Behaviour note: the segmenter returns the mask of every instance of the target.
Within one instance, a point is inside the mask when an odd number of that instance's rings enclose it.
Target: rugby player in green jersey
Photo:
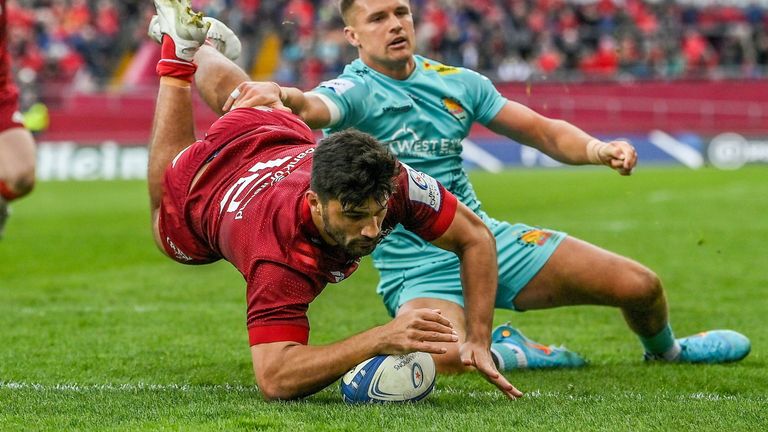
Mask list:
[[[676,340],[669,323],[667,303],[661,282],[654,272],[635,261],[557,231],[492,219],[482,209],[462,166],[462,140],[466,138],[473,123],[478,122],[499,134],[536,149],[561,162],[572,165],[604,165],[625,176],[630,175],[638,160],[634,146],[623,140],[603,142],[565,121],[547,118],[522,105],[501,96],[488,78],[468,69],[449,66],[414,54],[415,36],[413,18],[408,0],[341,0],[339,9],[346,25],[344,32],[348,42],[359,49],[359,58],[348,65],[338,78],[325,82],[308,92],[267,82],[249,82],[246,74],[210,47],[203,47],[195,58],[201,74],[217,70],[218,77],[200,91],[208,104],[219,113],[240,106],[263,105],[280,101],[302,117],[312,128],[323,128],[326,133],[356,127],[386,144],[401,161],[436,178],[483,219],[495,236],[498,254],[499,282],[495,307],[522,311],[574,305],[605,305],[619,308],[631,330],[639,337],[647,359],[672,362],[715,363],[742,360],[750,351],[750,341],[744,336],[731,330],[715,330]],[[378,247],[372,258],[381,276],[378,291],[393,317],[418,308],[440,308],[459,332],[460,342],[446,344],[447,354],[434,355],[440,372],[461,372],[467,368],[461,359],[464,342],[475,336],[466,334],[466,322],[473,318],[465,315],[458,259],[399,228]],[[563,367],[577,367],[586,364],[582,357],[567,349],[535,343],[507,324],[493,330],[491,352],[499,369]]]

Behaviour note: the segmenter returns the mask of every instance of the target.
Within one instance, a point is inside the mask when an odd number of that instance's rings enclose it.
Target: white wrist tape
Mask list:
[[[588,160],[590,163],[599,165],[603,163],[600,157],[599,153],[602,148],[609,145],[597,139],[592,139],[587,143],[586,148],[586,152]]]

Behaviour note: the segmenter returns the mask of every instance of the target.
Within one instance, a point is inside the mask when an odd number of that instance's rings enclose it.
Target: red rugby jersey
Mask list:
[[[346,255],[341,249],[325,244],[312,221],[304,193],[309,189],[314,138],[308,128],[290,113],[252,109],[238,109],[214,123],[205,140],[196,143],[178,156],[166,173],[166,191],[181,190],[188,185],[192,175],[206,160],[211,162],[193,190],[183,201],[164,200],[162,213],[169,213],[167,207],[177,207],[189,231],[181,227],[160,229],[166,240],[166,249],[181,262],[194,263],[210,262],[220,258],[228,260],[242,273],[247,283],[247,319],[251,344],[285,341],[307,342],[310,329],[306,314],[309,304],[327,284],[341,281],[357,269],[360,257]],[[388,233],[399,223],[427,240],[433,240],[444,233],[453,220],[457,205],[457,199],[432,178],[403,165],[396,181],[396,189],[388,203],[388,211],[383,224],[383,233]],[[167,226],[163,220],[172,218],[161,214],[161,226]]]

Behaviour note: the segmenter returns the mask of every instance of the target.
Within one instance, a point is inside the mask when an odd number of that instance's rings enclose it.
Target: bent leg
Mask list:
[[[177,154],[195,141],[191,96],[191,87],[177,79],[168,77],[161,77],[153,124],[153,128],[149,146],[149,158],[148,179],[151,209],[154,213],[159,207],[162,199],[163,189],[163,176],[166,168]]]
[[[193,58],[198,67],[195,76],[196,86],[199,94],[209,107],[219,115],[224,115],[223,107],[232,91],[242,83],[250,79],[246,73],[237,65],[211,46],[202,45]]]
[[[539,309],[560,306],[586,304],[615,306],[620,308],[628,325],[639,337],[646,351],[646,359],[696,363],[723,363],[741,360],[749,354],[752,345],[746,336],[732,330],[712,330],[676,340],[668,321],[667,302],[659,279],[652,271],[636,262],[574,238],[567,238],[537,276],[522,290],[513,302],[518,309]]]
[[[572,237],[566,237],[541,270],[520,292],[514,300],[515,307],[520,310],[541,309],[573,305],[606,305],[620,308],[629,327],[641,337],[652,337],[665,328],[668,319],[667,304],[660,280],[652,271],[637,262]]]
[[[161,57],[157,67],[160,82],[149,148],[148,185],[153,225],[153,233],[158,246],[161,246],[157,221],[163,194],[163,184],[164,172],[173,159],[185,148],[194,143],[195,137],[191,98],[191,82],[197,66],[191,61],[195,53],[204,42],[208,28],[203,22],[201,14],[196,14],[191,11],[188,2],[155,1],[162,40]]]
[[[0,182],[7,191],[2,192],[7,200],[18,198],[28,194],[33,188],[35,180],[35,143],[32,134],[24,128],[14,127],[0,132]]]

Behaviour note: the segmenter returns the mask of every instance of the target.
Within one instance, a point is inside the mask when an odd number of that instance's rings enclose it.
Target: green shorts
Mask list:
[[[499,282],[495,304],[497,308],[514,309],[513,301],[522,288],[539,272],[567,234],[561,232],[532,227],[524,224],[511,224],[494,220],[490,218],[486,221],[496,239],[499,273]],[[381,296],[390,315],[394,316],[399,308],[408,301],[418,298],[435,298],[451,301],[464,307],[464,301],[460,276],[460,262],[455,256],[448,259],[414,267],[380,270],[380,281],[376,292]]]

